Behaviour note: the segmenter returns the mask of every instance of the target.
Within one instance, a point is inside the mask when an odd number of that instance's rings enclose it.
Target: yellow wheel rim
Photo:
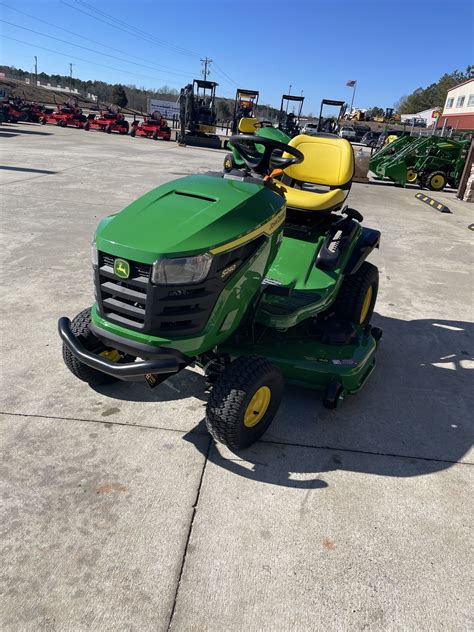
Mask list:
[[[371,304],[373,293],[373,289],[370,285],[366,292],[363,302],[360,315],[359,323],[362,324],[365,320],[367,316]]]
[[[225,168],[229,170],[231,169],[232,165],[230,160],[226,160],[225,163]]]
[[[408,169],[407,174],[407,182],[411,183],[416,182],[418,176],[417,172],[411,169]]]
[[[437,190],[443,188],[445,184],[445,179],[443,175],[438,174],[431,179],[430,183],[433,188]]]
[[[103,357],[108,360],[113,362],[117,362],[120,360],[121,356],[120,352],[118,350],[114,349],[109,349],[111,350],[105,350],[99,354],[102,358]]]
[[[253,395],[246,409],[244,416],[244,425],[248,428],[252,428],[258,424],[264,416],[268,408],[271,398],[271,392],[270,388],[266,386],[262,386]]]

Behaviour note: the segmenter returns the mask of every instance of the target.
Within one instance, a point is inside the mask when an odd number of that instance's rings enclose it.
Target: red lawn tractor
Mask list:
[[[49,114],[46,114],[42,119],[42,124],[55,124],[62,127],[73,126],[77,128],[83,128],[88,118],[82,113],[82,109],[78,107],[76,102],[72,103],[69,100],[67,103],[57,106],[56,110]]]
[[[134,121],[131,128],[130,135],[131,137],[139,136],[143,136],[157,140],[160,138],[164,140],[169,141],[171,137],[171,130],[166,119],[162,117],[160,111],[155,111],[150,115],[144,117],[144,121],[141,123]]]
[[[118,108],[112,106],[106,110],[102,111],[98,115],[90,114],[84,126],[84,130],[95,129],[103,131],[107,133],[117,132],[123,135],[127,134],[129,130],[129,124],[124,115],[120,112]]]

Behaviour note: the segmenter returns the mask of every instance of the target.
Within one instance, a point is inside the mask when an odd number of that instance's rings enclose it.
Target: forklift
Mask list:
[[[337,134],[339,130],[340,124],[345,115],[347,106],[345,102],[343,101],[327,99],[322,99],[319,116],[317,132]],[[333,117],[323,118],[323,110],[325,105],[337,107],[340,109],[336,119]]]
[[[260,92],[256,91],[237,88],[236,92],[233,115],[232,126],[232,134],[238,133],[239,125],[240,118],[255,118],[258,103],[259,93]]]
[[[304,96],[296,96],[283,94],[278,118],[278,128],[291,138],[299,134],[300,128],[299,124],[304,100]],[[291,103],[293,104],[292,112],[288,112]],[[296,106],[298,112],[295,112],[295,104],[299,104],[300,107]]]
[[[176,140],[182,146],[189,145],[221,149],[221,139],[216,134],[216,123],[217,117],[216,110],[215,93],[218,83],[210,81],[195,79],[192,84],[186,85],[180,92],[179,100],[180,110],[180,128]]]

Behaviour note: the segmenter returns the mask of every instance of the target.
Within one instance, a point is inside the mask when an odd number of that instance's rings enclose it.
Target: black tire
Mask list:
[[[132,126],[132,128],[130,132],[130,135],[132,138],[136,136],[136,133],[135,126]]]
[[[86,131],[89,131],[90,129],[90,125],[87,121],[82,128]]]
[[[75,357],[63,342],[62,352],[64,362],[73,375],[82,381],[89,383],[92,386],[107,384],[119,381],[114,377],[96,370],[82,363]],[[91,317],[91,310],[88,308],[78,314],[73,320],[71,324],[72,331],[76,337],[80,337],[82,344],[88,349],[92,351],[99,352],[107,348],[93,335],[90,329]]]
[[[445,187],[447,183],[447,176],[445,172],[438,170],[440,171],[431,172],[426,178],[426,186],[432,191],[442,191]]]
[[[344,389],[341,383],[337,381],[331,381],[326,387],[324,391],[323,396],[322,402],[324,407],[328,409],[332,410],[337,408],[342,398],[344,393]]]
[[[159,138],[158,133],[156,130],[152,135],[152,139],[156,141]]]
[[[235,167],[234,162],[232,154],[226,154],[225,158],[224,159],[224,170],[225,172],[229,172]]]
[[[359,324],[365,324],[369,323],[373,313],[377,297],[379,282],[379,275],[377,267],[365,260],[359,269],[353,274],[345,277],[334,306],[337,316],[352,323]],[[369,292],[371,296],[367,299]],[[364,302],[368,299],[368,304]]]
[[[109,134],[112,132],[112,125],[110,124],[108,124],[105,129],[106,133]]]
[[[235,360],[218,378],[211,392],[206,409],[206,426],[213,438],[234,450],[246,448],[259,439],[267,430],[277,411],[280,404],[284,388],[284,382],[280,369],[263,357],[255,356],[242,356]],[[255,394],[261,387],[265,387],[269,393],[270,400],[263,409],[264,413],[260,420],[250,427],[244,423],[245,414],[250,403]]]
[[[44,125],[48,124],[47,123],[47,119],[46,118],[42,118],[41,120],[41,124]]]

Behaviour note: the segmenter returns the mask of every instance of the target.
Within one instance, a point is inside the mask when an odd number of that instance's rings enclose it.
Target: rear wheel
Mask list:
[[[370,322],[375,306],[378,291],[379,279],[378,268],[371,263],[364,261],[358,271],[351,275],[345,277],[335,303],[334,308],[338,316],[353,323],[362,325]]]
[[[81,344],[89,350],[101,355],[110,360],[119,362],[125,360],[130,362],[134,359],[130,356],[125,356],[120,352],[114,349],[107,348],[90,330],[91,318],[91,310],[88,308],[79,313],[73,320],[71,324],[71,328],[74,335],[80,339]],[[75,377],[94,386],[116,382],[117,378],[96,370],[80,362],[72,353],[63,342],[62,352],[63,354],[63,359],[67,367]]]
[[[440,191],[444,189],[447,183],[447,179],[446,174],[442,171],[436,171],[429,174],[426,179],[426,184],[429,189],[433,191]]]
[[[210,395],[206,410],[206,423],[208,430],[215,440],[221,442],[231,449],[244,449],[259,439],[267,430],[277,411],[283,394],[284,384],[280,369],[261,356],[242,356],[237,359],[218,377]]]

